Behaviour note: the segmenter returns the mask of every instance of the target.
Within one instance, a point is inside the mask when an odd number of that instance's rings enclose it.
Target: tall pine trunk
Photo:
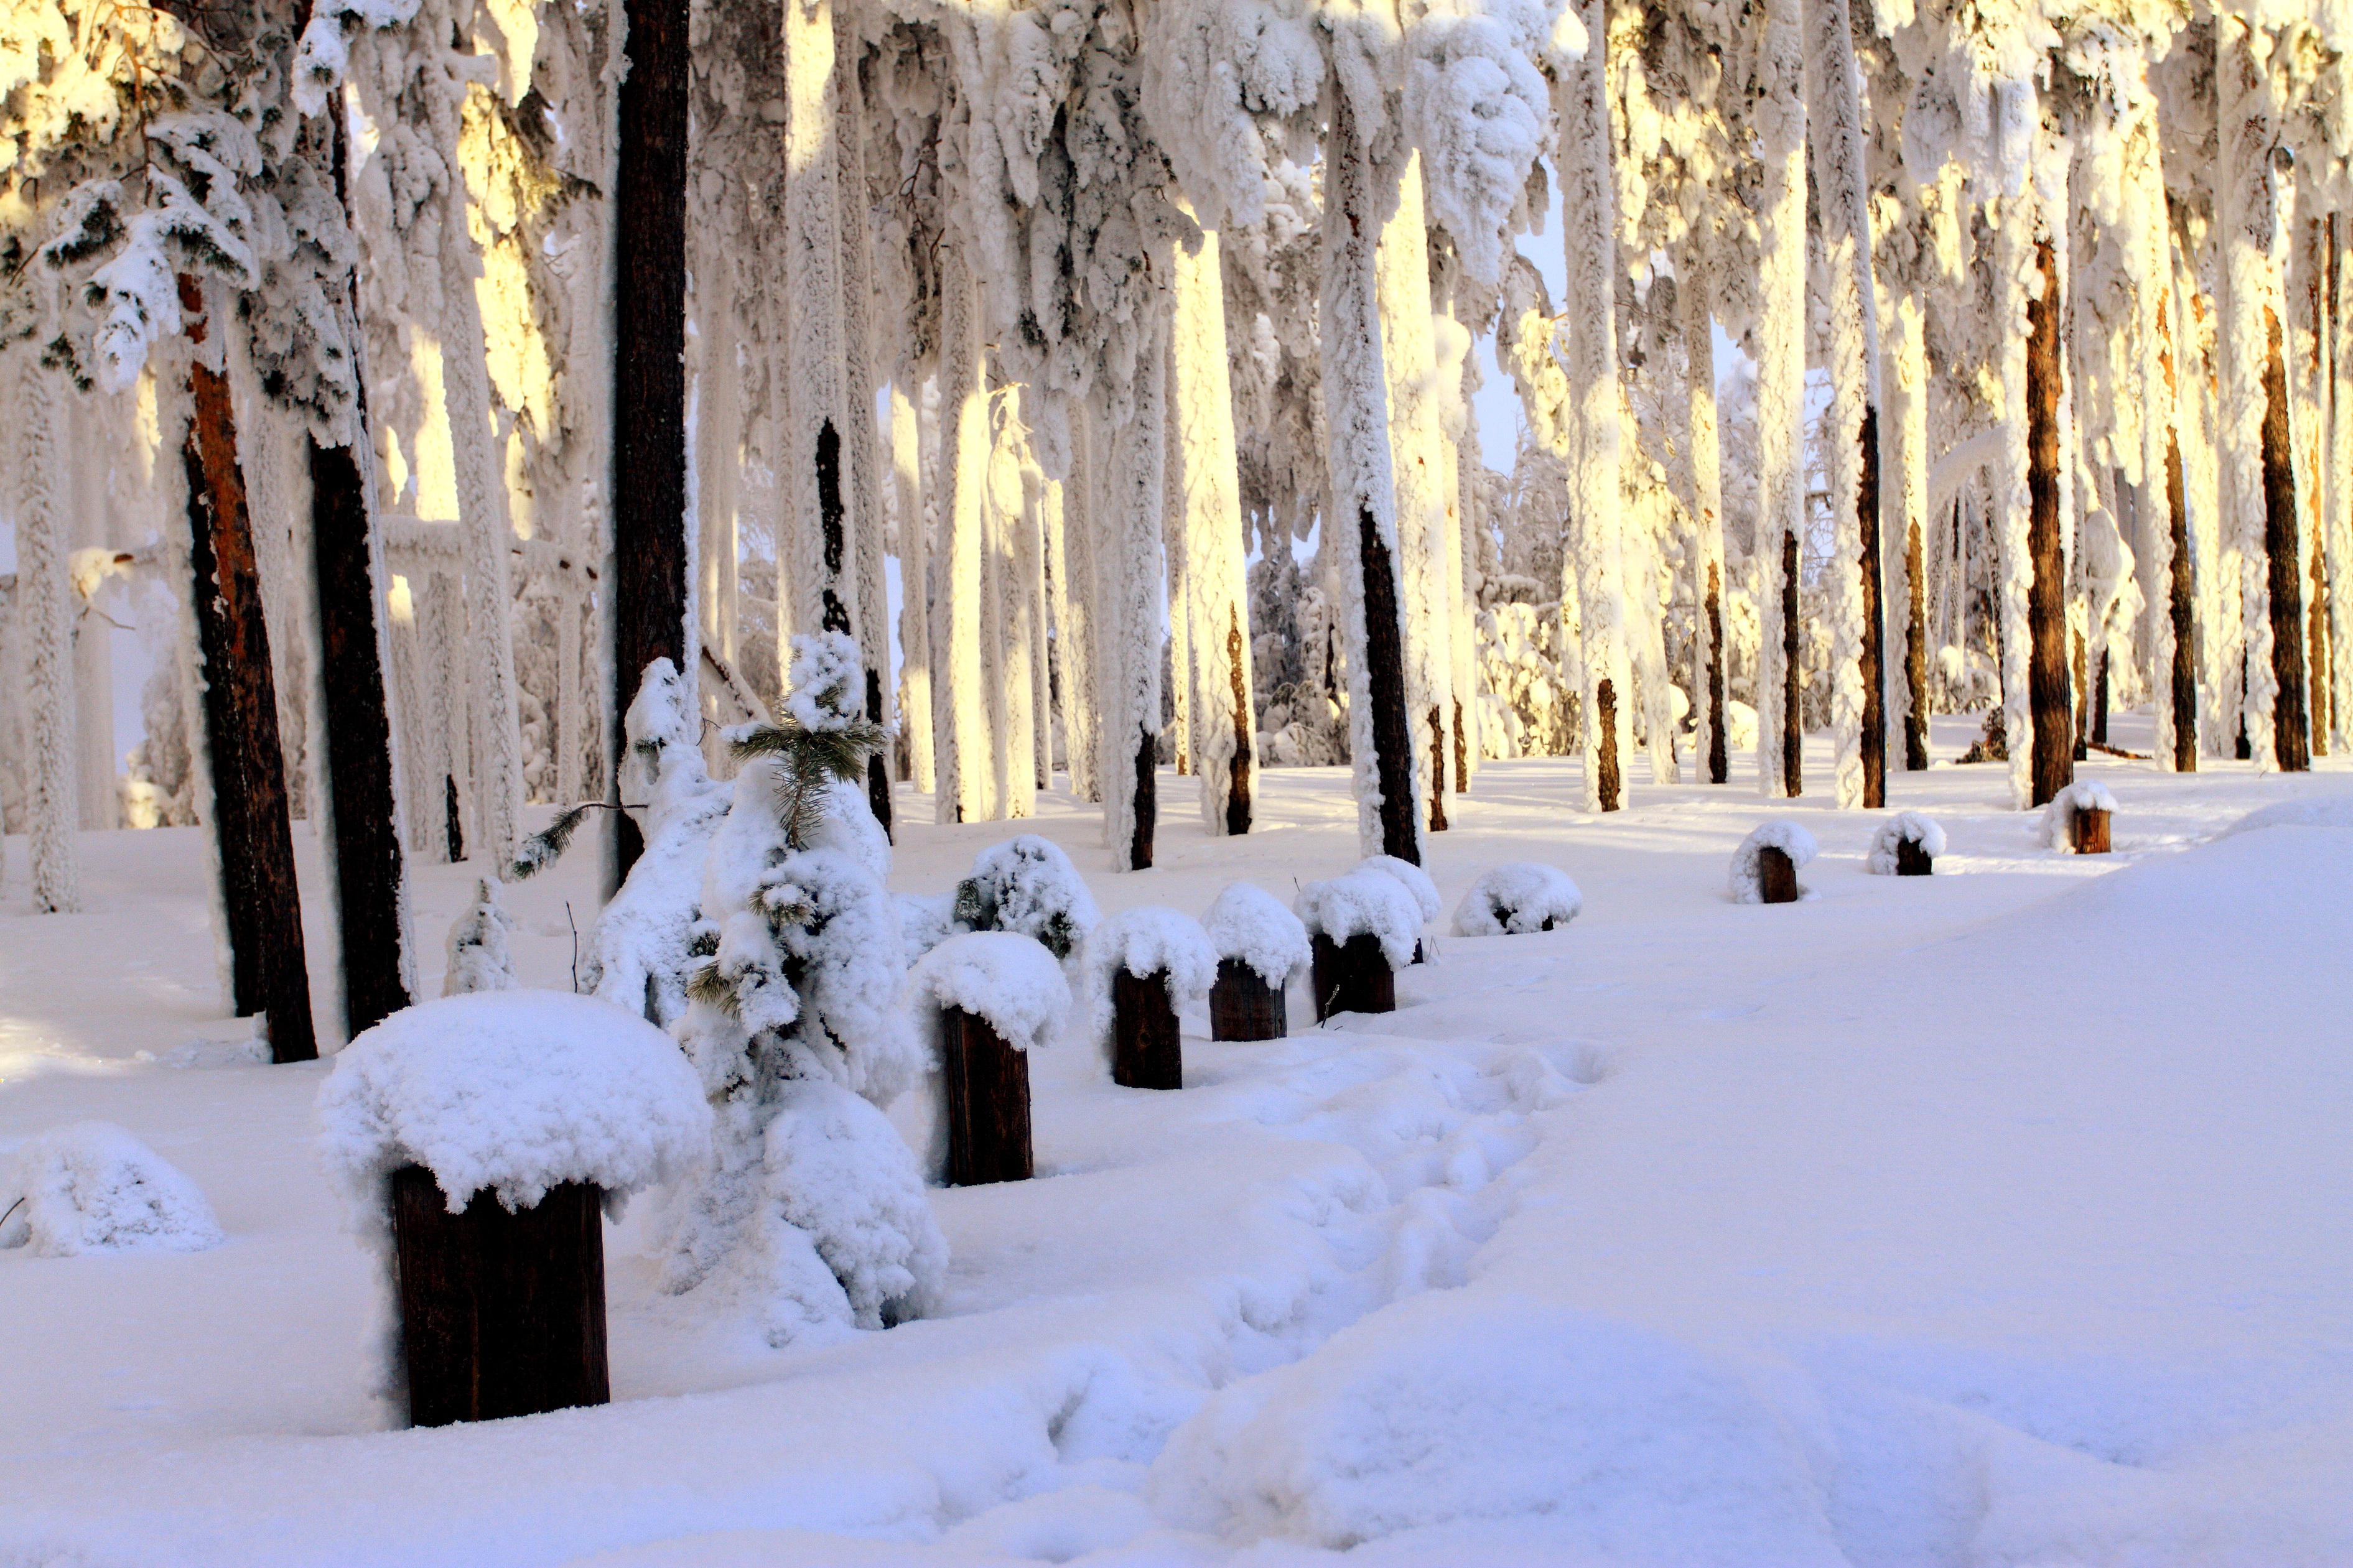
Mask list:
[[[2335,656],[2330,664],[2332,738],[2338,752],[2353,749],[2353,214],[2331,214],[2323,333],[2327,338],[2328,374],[2325,513],[2329,572],[2327,610]]]
[[[1763,179],[1758,288],[1757,446],[1759,480],[1756,552],[1762,567],[1762,635],[1756,675],[1759,786],[1767,796],[1795,797],[1802,793],[1802,722],[1799,700],[1798,569],[1804,509],[1803,391],[1806,333],[1807,191],[1800,0],[1766,0],[1756,110]]]
[[[2274,694],[2272,706],[2274,762],[2281,772],[2309,771],[2311,757],[2306,702],[2306,660],[2299,542],[2301,528],[2293,458],[2290,403],[2284,363],[2282,325],[2276,310],[2264,309],[2265,353],[2262,376],[2264,406],[2261,429],[2266,587]]]
[[[270,655],[227,378],[206,361],[209,323],[204,289],[185,273],[177,280],[186,334],[196,353],[189,373],[190,424],[184,445],[194,597],[206,688],[204,702],[225,921],[230,942],[233,1006],[239,1016],[264,1015],[273,1062],[309,1060],[317,1056]]]
[[[983,693],[980,597],[986,540],[985,492],[989,447],[977,289],[960,249],[948,248],[944,255],[939,390],[940,430],[935,486],[942,531],[934,671],[941,684],[934,693],[935,765],[939,773],[936,817],[944,824],[988,817],[988,727]]]
[[[890,669],[884,507],[879,494],[881,442],[876,421],[872,290],[866,214],[865,97],[859,65],[860,46],[854,22],[845,14],[835,18],[838,236],[847,388],[843,416],[856,610],[855,624],[864,679],[863,702],[869,720],[888,729],[896,721],[888,678]],[[867,758],[869,806],[887,836],[892,834],[893,812],[889,764],[881,747]]]
[[[2198,771],[2199,729],[2194,564],[2190,546],[2189,507],[2179,431],[2179,353],[2174,342],[2172,301],[2169,291],[2160,295],[2158,306],[2158,369],[2162,384],[2162,470],[2166,505],[2165,533],[2168,543],[2163,612],[2168,635],[2158,640],[2157,698],[2162,720],[2160,745],[2172,771],[2187,773]]]
[[[1916,294],[1906,294],[1894,303],[1891,313],[1897,339],[1889,361],[1894,385],[1883,384],[1894,419],[1897,499],[1893,516],[1899,527],[1903,591],[1898,609],[1905,620],[1902,663],[1901,702],[1906,772],[1928,768],[1928,621],[1926,548],[1929,477],[1927,456],[1927,370],[1922,303]]]
[[[684,0],[626,0],[628,68],[617,92],[617,168],[614,205],[615,260],[612,513],[613,685],[607,705],[609,731],[607,775],[617,804],[618,763],[626,752],[625,717],[647,666],[658,658],[691,672],[688,653],[689,574],[684,344],[686,311],[685,226],[688,159],[688,6]],[[642,850],[642,837],[626,812],[613,811],[613,880],[617,883]]]
[[[2042,281],[2042,294],[2029,301],[2026,381],[2028,479],[2031,500],[2029,537],[2031,579],[2028,593],[2031,651],[2032,805],[2044,805],[2073,780],[2073,688],[2070,679],[2065,576],[2060,490],[2061,289],[2053,245],[2048,237],[2038,240],[2034,250]]]
[[[1725,724],[1725,559],[1720,437],[1716,402],[1713,320],[1699,247],[1689,246],[1678,258],[1682,280],[1677,291],[1688,379],[1686,449],[1691,470],[1694,543],[1692,552],[1694,625],[1692,682],[1694,727],[1694,748],[1710,783],[1723,784],[1729,778]]]
[[[67,512],[59,493],[69,456],[58,437],[63,409],[54,374],[37,363],[37,350],[27,345],[14,355],[20,374],[6,454],[13,471],[19,616],[26,668],[24,787],[34,910],[37,912],[73,913],[79,909],[78,829],[79,819],[75,774],[74,638]]]
[[[902,653],[901,712],[906,733],[909,781],[918,793],[932,793],[936,787],[933,732],[932,648],[929,635],[929,531],[923,494],[920,395],[910,397],[907,388],[894,382],[891,395],[891,453],[901,563],[902,606],[900,625]]]
[[[1097,503],[1095,434],[1085,407],[1075,404],[1071,410],[1071,465],[1061,489],[1060,574],[1057,577],[1056,628],[1060,660],[1066,758],[1073,794],[1081,800],[1101,803],[1104,798],[1101,713],[1103,589],[1096,564],[1103,527]]]
[[[1166,603],[1161,559],[1166,491],[1167,387],[1167,322],[1156,316],[1140,324],[1129,420],[1112,432],[1103,499],[1107,514],[1098,583],[1108,577],[1103,650],[1103,792],[1107,833],[1116,869],[1145,870],[1154,863],[1156,820],[1156,755],[1162,708],[1161,614]]]

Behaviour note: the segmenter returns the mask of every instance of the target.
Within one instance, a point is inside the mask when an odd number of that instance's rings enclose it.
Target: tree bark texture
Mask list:
[[[204,668],[206,713],[226,922],[231,945],[233,1005],[239,1016],[264,1014],[273,1062],[311,1060],[317,1057],[272,668],[228,381],[199,359],[190,369],[191,422],[184,447],[195,612]],[[207,332],[202,285],[184,273],[177,286],[190,341],[201,350]]]
[[[1786,851],[1770,846],[1761,847],[1758,852],[1759,902],[1766,904],[1795,903],[1799,896],[1794,862]]]
[[[1796,532],[1783,532],[1781,540],[1780,630],[1782,718],[1779,730],[1782,795],[1793,799],[1802,795],[1801,623],[1799,592],[1799,545]]]
[[[1125,1087],[1153,1089],[1182,1089],[1181,1036],[1166,971],[1138,977],[1122,965],[1112,976],[1114,1083]]]
[[[1287,1033],[1287,1009],[1283,987],[1271,983],[1243,959],[1228,957],[1220,960],[1217,978],[1209,993],[1208,1006],[1213,1041],[1250,1041],[1282,1038]]]
[[[2273,706],[2274,752],[2276,766],[2283,772],[2309,771],[2311,756],[2307,719],[2306,644],[2299,561],[2299,529],[2282,326],[2276,311],[2264,310],[2267,342],[2263,374],[2262,474],[2265,509],[2268,601],[2273,633],[2272,660],[2276,687]]]
[[[693,670],[687,650],[689,585],[684,341],[686,312],[686,184],[688,174],[689,7],[685,0],[626,0],[628,69],[617,93],[618,153],[613,218],[616,245],[612,475],[614,691],[609,696],[610,756],[616,764],[626,750],[624,718],[649,663],[667,657],[679,670]],[[626,811],[606,812],[614,826],[616,875],[624,877],[642,849],[642,837]]]
[[[324,696],[327,802],[335,870],[346,1037],[355,1036],[411,1002],[406,977],[403,850],[397,831],[390,730],[376,611],[378,597],[372,554],[365,475],[355,447],[323,447],[314,439],[309,443],[313,560]]]
[[[944,1071],[948,1127],[947,1184],[959,1186],[1029,1179],[1034,1173],[1027,1052],[1009,1046],[981,1018],[953,1007],[943,1012]]]
[[[2045,805],[2073,780],[2073,695],[2070,679],[2064,560],[2059,491],[2060,288],[2052,244],[2045,237],[2035,247],[2043,285],[2040,298],[2030,300],[2027,353],[2028,475],[2031,501],[2029,549],[2032,570],[2028,599],[2031,643],[2030,678],[2032,720],[2032,805]]]
[[[1862,805],[1879,809],[1886,805],[1887,750],[1886,746],[1884,606],[1883,603],[1882,534],[1880,506],[1881,459],[1877,406],[1865,405],[1859,441],[1861,468],[1856,503],[1861,542],[1862,637],[1860,655],[1862,691],[1860,744],[1862,773]]]
[[[1318,931],[1311,939],[1311,981],[1319,1023],[1341,1012],[1379,1013],[1395,1011],[1394,973],[1377,937],[1366,932],[1339,942]]]
[[[532,1207],[512,1212],[490,1190],[476,1192],[460,1214],[448,1213],[447,1198],[431,1172],[412,1163],[395,1172],[389,1181],[410,1423],[418,1427],[512,1417],[610,1402],[600,1191],[594,1185],[569,1182],[552,1188]]]

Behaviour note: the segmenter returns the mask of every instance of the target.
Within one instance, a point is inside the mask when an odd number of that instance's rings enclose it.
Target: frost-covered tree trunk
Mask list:
[[[2154,237],[2163,264],[2156,272],[2154,331],[2149,334],[2153,374],[2146,381],[2156,396],[2145,420],[2146,470],[2161,487],[2163,515],[2147,535],[2157,547],[2158,582],[2163,589],[2152,605],[2151,671],[2158,729],[2155,755],[2162,770],[2197,772],[2199,747],[2194,562],[2190,547],[2189,510],[2179,427],[2179,353],[2175,344],[2168,240],[2162,235]]]
[[[849,526],[855,563],[856,628],[864,679],[863,705],[869,721],[888,727],[895,721],[891,703],[884,507],[880,496],[881,441],[875,416],[876,385],[870,247],[866,222],[867,181],[865,136],[866,103],[859,66],[860,45],[854,25],[846,15],[836,19],[838,199],[839,255],[847,387],[844,410],[844,461],[848,468]],[[892,803],[886,748],[878,748],[867,757],[869,806],[888,836],[892,832]]]
[[[944,251],[942,322],[939,378],[941,426],[935,486],[943,537],[937,596],[945,603],[934,628],[943,632],[934,667],[942,687],[934,692],[935,765],[938,773],[937,818],[942,824],[988,818],[988,727],[982,685],[981,593],[987,528],[985,510],[989,438],[976,287],[960,249]]]
[[[78,839],[79,806],[74,773],[73,596],[69,570],[69,521],[59,493],[69,456],[58,437],[64,410],[54,374],[36,363],[35,351],[25,347],[13,355],[18,368],[8,458],[14,471],[18,635],[24,645],[26,672],[23,781],[35,911],[71,913],[79,909]]]
[[[1757,329],[1758,509],[1755,550],[1759,570],[1761,637],[1756,676],[1759,786],[1767,797],[1795,797],[1803,792],[1798,572],[1804,518],[1803,384],[1806,347],[1807,188],[1800,0],[1765,0],[1757,99],[1753,106],[1763,178]]]
[[[1323,271],[1319,320],[1331,488],[1328,521],[1338,536],[1342,625],[1347,667],[1351,759],[1362,848],[1420,863],[1420,835],[1412,731],[1407,703],[1402,592],[1375,254],[1385,204],[1372,154],[1346,86],[1335,83],[1328,90],[1329,120],[1324,148]]]
[[[2353,749],[2353,215],[2340,212],[2330,215],[2324,331],[2327,342],[2328,403],[2325,514],[2329,567],[2328,612],[2334,654],[2330,669],[2332,738],[2339,752]]]
[[[1036,515],[1029,502],[1031,468],[1013,415],[1014,402],[1009,395],[1003,399],[1006,424],[994,463],[1007,479],[993,506],[995,580],[987,599],[1000,614],[986,645],[1000,654],[987,688],[998,697],[993,760],[998,805],[1004,817],[1025,818],[1035,815],[1037,729],[1042,716],[1034,707],[1042,562],[1035,540]]]
[[[1582,677],[1579,688],[1585,811],[1612,812],[1625,805],[1624,771],[1631,752],[1633,693],[1629,677],[1621,456],[1622,424],[1616,340],[1617,224],[1603,5],[1597,0],[1585,8],[1590,50],[1559,82],[1556,91],[1566,270],[1564,300],[1569,435],[1569,514],[1562,600],[1577,599]]]
[[[689,40],[687,0],[625,0],[627,66],[617,89],[613,212],[614,261],[611,529],[612,662],[606,712],[608,727],[607,785],[618,804],[618,761],[628,752],[624,720],[648,664],[664,657],[681,671],[694,669],[689,655],[690,552],[688,536],[684,359]],[[642,837],[628,812],[607,811],[615,836],[607,887],[615,889],[642,849]]]
[[[467,224],[464,185],[454,181],[441,224],[444,317],[443,388],[451,436],[464,552],[468,637],[469,702],[476,801],[476,847],[498,864],[512,859],[518,843],[517,819],[522,801],[520,738],[510,605],[509,558],[514,535],[508,510],[508,493],[494,426],[482,319],[474,284],[481,264]]]
[[[2221,155],[2213,171],[2220,289],[2221,417],[2218,440],[2226,534],[2239,551],[2245,678],[2240,719],[2257,771],[2305,768],[2301,584],[2295,569],[2293,470],[2289,456],[2282,336],[2282,198],[2273,161],[2277,140],[2277,107],[2265,58],[2268,38],[2234,16],[2216,23],[2216,76]]]
[[[1694,658],[1691,689],[1694,696],[1694,754],[1711,784],[1725,784],[1729,776],[1725,724],[1725,553],[1720,443],[1709,289],[1696,246],[1678,257],[1683,282],[1677,291],[1686,359],[1688,389],[1685,436],[1692,489],[1694,543],[1689,556],[1693,565]]]
[[[2326,452],[2326,218],[2298,216],[2288,297],[2291,352],[2287,369],[2293,426],[2294,482],[2302,557],[2306,563],[2304,624],[2306,629],[2309,754],[2316,758],[2328,755],[2331,711],[2331,651],[2327,614],[2327,574],[2337,562],[2327,550],[2324,485],[2318,467]]]
[[[1824,422],[1833,529],[1832,558],[1826,572],[1831,635],[1831,713],[1835,749],[1833,804],[1876,808],[1885,804],[1886,715],[1880,500],[1880,356],[1859,74],[1845,0],[1803,0],[1807,25],[1806,87],[1828,291],[1831,399]]]
[[[2184,473],[2188,533],[2196,562],[2196,650],[2202,663],[2199,675],[2199,749],[2204,756],[2229,756],[2237,732],[2242,659],[2238,646],[2243,622],[2236,605],[2240,576],[2235,549],[2225,542],[2216,432],[2219,422],[2214,342],[2216,311],[2211,296],[2200,292],[2189,255],[2177,254],[2171,317],[2180,375],[2177,384],[2176,421]]]
[[[1171,361],[1176,396],[1172,413],[1183,510],[1187,643],[1195,677],[1190,709],[1193,734],[1191,760],[1198,777],[1203,822],[1211,836],[1248,833],[1252,808],[1251,678],[1242,519],[1229,376],[1219,242],[1216,230],[1205,230],[1198,253],[1176,248]]]
[[[900,628],[902,652],[901,717],[907,736],[910,782],[919,793],[931,793],[936,786],[933,736],[931,647],[929,637],[929,535],[922,482],[922,440],[919,404],[896,382],[891,392],[891,461],[897,516],[902,603]]]
[[[1170,425],[1163,442],[1164,484],[1162,502],[1165,609],[1167,629],[1169,733],[1177,776],[1191,774],[1197,678],[1190,643],[1191,623],[1183,465],[1176,424],[1180,390],[1176,381],[1174,347],[1165,359],[1164,404]]]
[[[1054,559],[1060,532],[1061,486],[1032,467],[1037,484],[1033,508],[1025,521],[1024,543],[1030,556],[1031,653],[1031,709],[1035,788],[1040,792],[1051,788],[1053,719],[1051,651],[1053,597],[1060,569]]]
[[[1928,766],[1928,649],[1926,532],[1927,528],[1928,475],[1927,369],[1922,301],[1909,292],[1895,301],[1887,314],[1894,323],[1895,342],[1888,356],[1883,384],[1892,428],[1894,479],[1893,517],[1896,539],[1893,559],[1901,565],[1888,574],[1892,599],[1905,628],[1900,642],[1900,679],[1889,682],[1893,711],[1904,726],[1905,771],[1925,771]]]
[[[1161,711],[1161,616],[1165,603],[1161,558],[1166,480],[1167,322],[1164,318],[1139,322],[1131,416],[1113,433],[1102,498],[1108,513],[1097,577],[1107,622],[1098,646],[1104,653],[1099,684],[1103,696],[1103,764],[1106,830],[1116,869],[1142,870],[1153,865],[1156,807],[1155,767]]]
[[[784,297],[788,316],[784,360],[785,415],[778,462],[783,505],[780,527],[790,542],[789,568],[780,573],[778,592],[795,596],[791,619],[796,629],[855,633],[856,585],[846,468],[857,460],[847,436],[846,336],[843,324],[834,29],[830,0],[783,0],[786,79]]]
[[[1438,395],[1427,226],[1420,155],[1408,154],[1395,210],[1382,227],[1375,255],[1400,555],[1405,637],[1406,696],[1417,756],[1427,763],[1415,775],[1425,795],[1422,812],[1429,832],[1445,831],[1445,752],[1451,693],[1451,595],[1445,578],[1445,512],[1441,412]]]
[[[1060,573],[1056,576],[1056,628],[1061,665],[1065,745],[1072,792],[1081,801],[1103,801],[1099,694],[1103,591],[1096,566],[1099,543],[1104,535],[1096,503],[1094,433],[1084,406],[1071,409],[1071,468],[1061,488]]]
[[[179,302],[192,352],[186,385],[189,421],[183,447],[193,595],[205,687],[204,699],[224,921],[229,939],[232,1004],[239,1016],[264,1015],[274,1062],[314,1059],[316,1050],[271,664],[230,392],[217,344],[208,344],[208,303],[203,285],[184,273],[178,279]]]

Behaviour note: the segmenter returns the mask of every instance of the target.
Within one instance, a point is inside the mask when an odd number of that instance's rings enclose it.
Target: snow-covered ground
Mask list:
[[[250,1066],[217,1005],[200,838],[188,830],[85,836],[82,915],[31,917],[19,838],[0,887],[0,1147],[81,1119],[119,1122],[195,1180],[228,1239],[200,1253],[0,1258],[0,1564],[861,1564],[1302,1563],[1584,1564],[2348,1563],[2353,1547],[2353,773],[2336,759],[2296,779],[2097,760],[2081,769],[2116,792],[2116,856],[2079,859],[2042,850],[1996,766],[1894,778],[1950,836],[1933,880],[1866,876],[1862,862],[1883,815],[1760,801],[1742,763],[1730,788],[1643,786],[1620,816],[1579,816],[1574,763],[1491,763],[1430,857],[1449,912],[1483,868],[1537,859],[1575,878],[1585,910],[1565,931],[1431,942],[1432,961],[1400,976],[1398,1012],[1315,1029],[1296,990],[1288,1041],[1219,1047],[1188,1017],[1185,1091],[1121,1090],[1077,1044],[1034,1058],[1038,1181],[932,1194],[955,1255],[944,1316],[779,1352],[653,1291],[634,1216],[609,1234],[614,1405],[518,1422],[394,1432],[369,1390],[370,1272],[316,1158],[312,1101],[326,1067]],[[1158,869],[1112,876],[1093,811],[1053,792],[1032,826],[1067,847],[1106,910],[1158,902],[1198,914],[1236,877],[1282,896],[1356,861],[1345,770],[1271,770],[1247,840],[1203,837],[1187,782],[1164,772]],[[572,928],[594,918],[591,857],[581,853],[509,895],[524,982],[569,989]],[[1734,904],[1725,868],[1743,836],[1775,816],[1799,818],[1821,845],[1799,906]],[[929,799],[902,795],[894,890],[942,893],[1008,826],[931,826]],[[416,894],[428,992],[472,869],[422,868]],[[2223,836],[2250,810],[2291,799],[2329,802],[2321,822]]]

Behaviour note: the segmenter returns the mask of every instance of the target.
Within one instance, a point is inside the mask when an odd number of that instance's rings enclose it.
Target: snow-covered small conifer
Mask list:
[[[953,918],[963,930],[1015,931],[1035,938],[1059,959],[1068,959],[1103,917],[1068,855],[1058,846],[1039,835],[1023,835],[987,849],[976,858],[973,872],[956,889]]]
[[[1761,903],[1760,852],[1767,847],[1780,850],[1788,857],[1794,868],[1801,868],[1815,858],[1819,849],[1810,833],[1799,824],[1784,819],[1762,824],[1743,840],[1732,858],[1728,880],[1731,896],[1736,903]],[[1806,891],[1801,884],[1799,893],[1802,898]]]
[[[2105,784],[2095,779],[2079,779],[2063,789],[2046,805],[2038,826],[2038,841],[2042,847],[2068,853],[2074,853],[2073,826],[2076,816],[2088,810],[2116,811],[2116,800]]]
[[[209,1206],[196,1184],[128,1131],[110,1122],[82,1121],[53,1129],[25,1142],[0,1169],[0,1248],[27,1247],[33,1256],[58,1258],[99,1251],[132,1250],[189,1252],[221,1245],[223,1236]]]
[[[1367,867],[1360,867],[1338,878],[1309,883],[1301,891],[1293,907],[1311,936],[1321,934],[1339,945],[1360,934],[1374,935],[1392,970],[1403,969],[1411,963],[1425,916],[1411,889],[1398,878]]]
[[[499,903],[500,880],[493,876],[479,879],[476,901],[452,923],[448,938],[448,961],[442,995],[450,996],[479,992],[512,990],[518,985],[509,949],[509,938],[516,924]]]
[[[1943,855],[1947,837],[1942,827],[1926,814],[1909,810],[1901,812],[1882,824],[1875,834],[1866,859],[1866,870],[1876,875],[1896,875],[1898,848],[1904,843],[1915,844],[1932,860]]]
[[[1300,918],[1268,892],[1251,884],[1238,881],[1227,887],[1214,901],[1201,922],[1219,960],[1236,959],[1251,968],[1270,986],[1279,990],[1311,962],[1307,931]]]
[[[1556,868],[1538,862],[1516,862],[1493,868],[1479,877],[1458,908],[1453,920],[1454,933],[1466,937],[1537,932],[1567,926],[1582,910],[1581,892],[1572,879]]]
[[[1201,924],[1180,911],[1162,906],[1145,905],[1123,910],[1097,925],[1086,937],[1079,960],[1085,989],[1087,1034],[1110,1063],[1113,1050],[1113,979],[1120,969],[1142,978],[1165,972],[1171,1005],[1179,1011],[1204,1001],[1215,979],[1219,955]]]

